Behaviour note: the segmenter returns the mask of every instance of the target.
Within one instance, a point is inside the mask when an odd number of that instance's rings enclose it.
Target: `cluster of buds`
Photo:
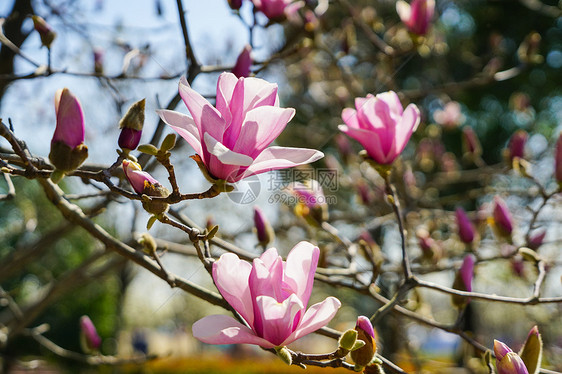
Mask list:
[[[542,358],[542,349],[543,343],[537,326],[534,326],[529,332],[528,336],[524,344],[519,353],[515,353],[511,348],[504,343],[498,340],[494,340],[494,353],[496,357],[496,367],[499,374],[536,374],[540,371],[540,367]]]

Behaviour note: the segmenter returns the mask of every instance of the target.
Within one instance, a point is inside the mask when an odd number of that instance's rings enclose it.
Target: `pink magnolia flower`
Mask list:
[[[355,105],[356,109],[346,108],[342,111],[342,119],[346,125],[340,125],[339,129],[362,144],[371,158],[379,164],[389,165],[398,157],[405,147],[412,134],[420,123],[420,112],[416,105],[410,103],[404,111],[396,92],[389,91],[375,96],[370,94],[365,98],[355,98]]]
[[[250,74],[250,69],[252,62],[251,53],[252,49],[250,45],[246,45],[238,57],[234,66],[231,71],[237,78],[244,77],[248,77]]]
[[[91,320],[88,316],[85,315],[80,318],[80,337],[82,348],[86,353],[91,353],[98,350],[101,345],[101,339],[97,332],[95,326]]]
[[[457,208],[455,213],[458,229],[459,236],[462,241],[467,244],[473,242],[475,235],[475,230],[474,226],[468,217],[465,211],[461,207]]]
[[[494,340],[494,351],[496,358],[496,367],[498,371],[498,374],[529,374],[529,373],[523,361],[519,355],[511,350],[507,345],[498,340]]]
[[[412,33],[419,35],[425,35],[427,32],[431,23],[435,8],[435,0],[413,0],[411,4],[409,4],[402,0],[396,2],[396,10],[400,18]]]
[[[494,198],[493,217],[496,227],[500,230],[502,234],[507,235],[511,235],[513,228],[513,219],[511,214],[504,200],[499,197],[500,196],[495,196]]]
[[[252,0],[256,8],[259,10],[271,20],[281,20],[290,15],[294,13],[305,4],[301,1],[287,0]]]
[[[562,186],[562,133],[561,133],[556,143],[555,152],[555,178],[558,183]]]
[[[217,88],[216,109],[205,98],[191,88],[183,76],[179,84],[179,92],[192,117],[170,110],[158,110],[160,117],[192,146],[212,178],[220,179],[233,183],[250,175],[311,163],[323,157],[323,153],[312,149],[269,146],[283,130],[295,113],[294,108],[280,108],[276,85],[257,78],[237,78],[233,73],[222,73],[218,79]]]
[[[455,101],[450,101],[445,105],[443,109],[439,109],[435,111],[433,115],[435,122],[441,125],[446,128],[455,128],[465,122],[465,117],[462,113],[460,104]]]
[[[331,297],[306,309],[312,290],[313,283],[320,252],[318,248],[307,242],[300,242],[291,251],[284,262],[275,248],[270,248],[251,264],[238,258],[235,254],[225,253],[213,265],[212,274],[215,284],[224,298],[240,315],[248,326],[236,321],[233,317],[222,315],[213,315],[205,317],[192,325],[193,336],[205,343],[214,344],[253,344],[268,348],[284,346],[326,325],[334,316],[341,304],[338,299]]]

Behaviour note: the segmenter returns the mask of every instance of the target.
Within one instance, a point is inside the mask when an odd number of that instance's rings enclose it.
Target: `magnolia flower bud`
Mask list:
[[[428,32],[434,12],[435,6],[435,0],[414,0],[409,4],[402,0],[396,1],[396,10],[401,20],[413,34],[424,35]]]
[[[321,186],[316,180],[310,180],[304,183],[294,182],[287,188],[298,198],[298,202],[295,208],[295,214],[304,218],[310,225],[318,225],[322,222],[328,220],[328,209],[325,196]]]
[[[147,172],[143,172],[139,164],[128,160],[124,160],[122,166],[126,177],[136,193],[153,197],[166,197],[169,195],[169,191]],[[142,202],[144,209],[150,213],[157,215],[165,212],[168,208],[168,204],[164,202],[147,200]]]
[[[510,163],[513,162],[514,158],[524,158],[524,150],[526,142],[528,138],[528,133],[523,130],[519,130],[514,133],[510,139],[507,152]]]
[[[99,350],[101,343],[101,339],[97,332],[96,328],[91,320],[88,316],[85,315],[80,318],[80,340],[81,346],[84,352],[88,354],[91,354]]]
[[[231,71],[237,78],[244,77],[248,77],[250,74],[250,69],[252,62],[251,53],[252,49],[250,45],[246,45],[238,57],[234,66]]]
[[[66,88],[58,90],[55,94],[56,128],[51,141],[51,148],[49,158],[51,162],[57,170],[61,172],[60,177],[66,172],[72,171],[79,167],[88,156],[88,148],[83,144],[85,131],[84,124],[84,117],[79,100]]]
[[[460,207],[456,209],[455,215],[458,227],[458,233],[460,238],[463,243],[469,244],[473,242],[475,235],[475,230],[474,226],[468,217],[465,211]]]
[[[520,356],[515,353],[505,344],[497,340],[494,340],[494,352],[496,356],[496,367],[498,371],[498,374],[529,374],[527,369]]]
[[[118,142],[119,147],[123,149],[133,150],[138,146],[142,133],[142,129],[144,124],[145,114],[145,99],[143,99],[131,105],[124,117],[120,120],[119,127],[122,130]]]
[[[240,9],[242,5],[243,0],[228,0],[228,3],[231,9],[236,10]]]
[[[482,150],[481,145],[477,136],[473,129],[468,126],[462,128],[463,134],[463,148],[464,154],[473,157],[478,157],[482,154]]]
[[[535,250],[537,250],[543,243],[544,239],[546,235],[546,230],[544,229],[536,232],[529,237],[527,245],[530,249]]]
[[[542,356],[542,348],[543,344],[542,339],[537,326],[534,326],[529,332],[527,339],[524,344],[519,354],[530,374],[534,374],[538,373],[540,368]]]
[[[261,246],[265,249],[269,243],[273,241],[275,236],[274,231],[271,225],[259,207],[254,206],[254,223],[259,244]]]
[[[472,282],[474,270],[474,266],[476,261],[475,255],[469,254],[464,259],[460,269],[457,273],[453,284],[453,288],[461,291],[472,292]],[[456,295],[452,295],[452,301],[454,305],[460,308],[463,307],[470,302],[470,298],[468,298]]]
[[[365,345],[362,347],[354,350],[350,353],[351,357],[355,363],[356,370],[369,364],[372,360],[376,352],[377,346],[376,346],[374,330],[370,320],[364,316],[359,316],[355,328],[358,334],[357,339],[364,341]]]
[[[51,27],[43,18],[39,16],[33,15],[32,18],[34,25],[35,30],[39,33],[41,40],[43,46],[49,48],[56,37],[56,34]]]
[[[94,72],[97,74],[103,74],[103,67],[104,53],[103,49],[99,48],[94,48],[93,53],[94,68]]]
[[[354,152],[351,144],[348,138],[348,137],[343,134],[339,133],[334,138],[336,147],[341,156],[344,163],[347,163]]]
[[[510,238],[513,230],[513,219],[509,210],[505,202],[499,196],[495,196],[494,199],[493,217],[493,221],[494,227],[499,236],[504,237]]]

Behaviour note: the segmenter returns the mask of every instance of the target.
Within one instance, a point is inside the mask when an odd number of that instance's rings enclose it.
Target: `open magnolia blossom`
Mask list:
[[[311,149],[280,147],[276,146],[268,147],[284,129],[295,113],[294,108],[279,108],[278,86],[258,78],[237,78],[233,73],[222,73],[218,79],[216,97],[216,109],[205,98],[191,88],[184,77],[180,79],[179,92],[192,117],[170,110],[158,110],[160,117],[193,147],[211,178],[224,180],[233,183],[251,175],[296,166],[313,162],[323,157],[323,152]]]
[[[338,299],[331,297],[306,309],[312,290],[315,272],[320,252],[313,244],[304,241],[297,244],[288,255],[284,262],[275,248],[270,248],[251,264],[238,258],[235,254],[229,253],[224,254],[213,264],[212,275],[216,285],[223,297],[240,315],[248,326],[239,322],[232,317],[223,315],[213,315],[205,317],[192,325],[193,336],[203,342],[211,344],[254,344],[265,348],[282,347],[326,325],[334,316],[341,305]]]
[[[364,147],[370,157],[377,163],[383,165],[389,165],[397,158],[404,149],[412,134],[420,123],[420,112],[416,105],[410,104],[404,110],[397,94],[391,90],[374,96],[370,94],[363,98],[355,98],[355,105],[356,109],[346,108],[342,111],[342,119],[346,125],[339,125],[340,130],[356,140]]]

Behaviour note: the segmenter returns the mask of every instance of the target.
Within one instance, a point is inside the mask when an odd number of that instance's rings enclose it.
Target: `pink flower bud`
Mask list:
[[[557,141],[555,149],[555,177],[558,183],[562,186],[562,134],[561,132]]]
[[[238,57],[234,66],[231,71],[237,78],[246,77],[250,76],[250,69],[252,62],[251,53],[252,49],[250,45],[246,45]]]
[[[495,196],[494,199],[493,217],[496,228],[500,230],[500,233],[506,236],[510,236],[513,230],[513,219],[509,210],[505,202],[499,196]]]
[[[337,134],[334,139],[337,149],[341,156],[343,161],[347,163],[347,162],[349,158],[354,152],[350,142],[348,138],[343,134]]]
[[[312,225],[316,225],[328,219],[328,208],[326,199],[321,186],[316,180],[310,180],[305,183],[295,182],[289,185],[288,188],[291,193],[298,198],[298,202],[295,208],[295,213],[304,218]]]
[[[409,4],[402,0],[396,2],[396,10],[399,16],[402,21],[412,33],[419,35],[425,35],[430,27],[432,16],[433,18],[435,7],[435,0],[414,0]]]
[[[508,157],[511,162],[516,157],[520,158],[524,158],[524,150],[526,142],[528,138],[528,133],[523,130],[519,130],[514,133],[510,139],[508,146]]]
[[[104,50],[100,48],[94,48],[93,53],[94,68],[94,72],[97,74],[102,74],[103,72],[104,54]]]
[[[118,144],[122,149],[132,150],[136,148],[140,141],[145,118],[145,99],[143,99],[131,105],[124,117],[120,121],[119,126],[122,130],[119,137]]]
[[[294,12],[305,4],[301,1],[285,0],[252,0],[256,8],[259,10],[272,21],[281,21],[285,19],[287,15]]]
[[[527,245],[530,249],[537,250],[543,243],[544,239],[546,235],[546,230],[544,229],[536,232],[530,236]]]
[[[65,172],[74,170],[80,166],[88,156],[88,148],[83,144],[85,131],[84,122],[84,117],[79,100],[66,88],[57,90],[55,94],[56,127],[51,142],[51,150],[49,155],[49,159],[56,169]]]
[[[136,193],[153,197],[166,197],[169,195],[169,191],[147,172],[143,172],[139,164],[135,162],[124,160],[122,166],[126,177]],[[150,200],[143,200],[142,205],[147,212],[157,215],[165,212],[168,208],[168,204],[162,201]]]
[[[364,346],[358,349],[352,351],[350,355],[354,362],[356,367],[363,367],[369,364],[373,358],[375,354],[377,348],[375,340],[375,336],[373,327],[368,317],[363,316],[359,316],[356,325],[355,329],[358,334],[357,339],[365,342]]]
[[[497,340],[494,340],[494,352],[496,356],[496,367],[498,371],[498,374],[529,374],[527,369],[520,356],[514,352],[505,344]]]
[[[468,244],[473,242],[475,235],[475,230],[474,226],[468,217],[466,213],[462,207],[457,208],[455,213],[458,229],[458,233],[460,238],[463,242]]]
[[[464,153],[473,156],[479,156],[482,154],[482,150],[481,145],[477,136],[473,129],[468,126],[464,126],[462,132],[463,130],[463,147]]]
[[[243,0],[228,0],[228,3],[231,9],[236,10],[240,9],[242,5]]]
[[[101,339],[97,332],[96,328],[91,320],[88,316],[85,315],[80,318],[80,337],[82,348],[86,353],[91,353],[99,350],[101,343]]]
[[[67,88],[56,90],[55,96],[56,128],[51,142],[62,142],[72,149],[83,143],[84,141],[85,128],[84,123],[84,117],[81,105],[78,99]]]
[[[272,227],[266,217],[258,206],[254,206],[254,223],[259,244],[264,248],[266,248],[268,244],[272,242],[274,238],[274,232]]]
[[[147,172],[143,172],[139,164],[128,160],[124,160],[122,165],[127,179],[133,188],[136,193],[141,194],[146,193],[144,189],[153,185],[160,185],[159,182],[148,173]]]
[[[474,267],[476,260],[475,256],[469,253],[464,259],[459,272],[464,284],[466,292],[472,292],[472,281],[473,277]]]
[[[453,288],[461,291],[472,292],[472,282],[474,271],[474,267],[476,260],[475,255],[469,254],[464,257],[462,265],[457,273],[453,284]],[[470,303],[470,298],[467,298],[456,295],[452,295],[452,300],[453,304],[458,307],[464,307],[469,301]]]
[[[51,27],[43,18],[39,16],[33,15],[32,18],[34,25],[35,30],[39,33],[43,47],[44,45],[49,49],[56,36],[56,34]]]

